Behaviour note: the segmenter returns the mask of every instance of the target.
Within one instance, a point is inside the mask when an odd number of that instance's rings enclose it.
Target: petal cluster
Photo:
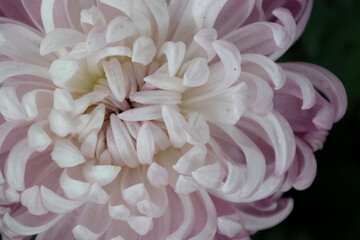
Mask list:
[[[321,148],[333,123],[341,119],[346,109],[346,94],[340,81],[324,68],[305,63],[279,63],[274,62],[289,48],[302,32],[310,13],[312,0],[275,1],[271,0],[98,0],[80,1],[58,0],[1,1],[0,9],[0,231],[7,239],[22,239],[37,234],[36,239],[168,239],[250,239],[249,234],[276,225],[290,213],[293,203],[291,199],[282,198],[282,194],[292,188],[303,190],[310,186],[316,174],[316,163],[313,152]]]

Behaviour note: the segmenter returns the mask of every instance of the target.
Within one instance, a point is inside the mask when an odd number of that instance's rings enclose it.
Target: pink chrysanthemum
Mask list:
[[[284,219],[292,209],[292,199],[281,199],[281,194],[292,188],[303,190],[311,184],[316,173],[316,162],[312,152],[321,148],[332,124],[343,116],[346,106],[346,94],[340,81],[325,69],[305,63],[278,64],[273,62],[286,51],[303,30],[311,10],[312,0],[61,0],[0,0],[0,80],[0,229],[5,239],[27,239],[36,234],[39,240],[63,239],[104,240],[137,239],[166,240],[249,239],[249,234],[275,225]]]

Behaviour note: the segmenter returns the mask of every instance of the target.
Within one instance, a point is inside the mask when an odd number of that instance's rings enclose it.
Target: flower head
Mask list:
[[[24,1],[0,1],[0,38],[0,218],[0,229],[7,238],[16,239],[37,234],[37,239],[247,239],[250,233],[273,226],[285,218],[292,209],[292,200],[281,198],[282,193],[292,188],[303,190],[312,183],[316,172],[316,162],[312,152],[321,148],[332,124],[343,116],[346,106],[345,91],[337,78],[323,68],[304,63],[277,64],[273,62],[286,51],[301,33],[309,16],[312,1],[234,0],[92,0],[86,1],[44,0]]]

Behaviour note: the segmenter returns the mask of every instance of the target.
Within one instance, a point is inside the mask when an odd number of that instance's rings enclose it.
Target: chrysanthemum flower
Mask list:
[[[292,199],[281,199],[282,193],[292,188],[303,190],[311,184],[316,173],[316,162],[312,152],[321,148],[332,124],[343,116],[346,106],[345,92],[339,80],[325,69],[305,63],[278,64],[273,62],[289,48],[302,32],[311,11],[312,0],[54,0],[1,0],[0,5],[0,84],[0,229],[5,239],[28,239],[37,233],[37,239],[119,240],[124,239],[178,240],[183,239],[249,239],[249,234],[275,225],[284,219],[292,209]]]

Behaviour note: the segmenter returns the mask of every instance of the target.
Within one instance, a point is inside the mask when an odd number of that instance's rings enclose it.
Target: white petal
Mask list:
[[[169,71],[170,76],[175,76],[179,69],[183,61],[185,55],[186,49],[186,45],[182,42],[165,42],[160,48],[158,53],[158,57],[159,57],[163,54],[165,54],[167,58]]]
[[[284,72],[280,66],[271,59],[259,54],[243,54],[243,69],[245,72],[254,73],[254,75],[260,76],[262,78],[269,81],[270,82],[272,82],[275,87],[276,90],[280,89],[285,83],[286,79],[285,73]]]
[[[153,227],[153,222],[151,217],[139,216],[130,216],[127,221],[130,227],[141,236],[146,235]]]
[[[98,240],[101,235],[93,232],[87,228],[81,225],[77,225],[77,226],[73,228],[72,232],[76,240]]]
[[[43,224],[39,226],[31,227],[24,225],[9,215],[9,213],[5,213],[5,214],[2,220],[4,225],[9,229],[14,232],[18,234],[27,236],[32,235],[34,235],[47,230],[56,224],[63,216],[64,215],[59,215],[44,224]]]
[[[95,156],[96,147],[98,140],[97,130],[92,130],[87,136],[82,143],[80,149],[81,153],[86,157],[90,158],[94,158]]]
[[[125,240],[123,237],[119,236],[115,237],[110,239],[111,240]]]
[[[12,87],[2,87],[0,90],[0,100],[1,98],[0,105],[0,112],[3,117],[8,121],[11,122],[15,121],[22,120],[25,118],[25,112],[18,98],[16,93],[16,89]]]
[[[129,121],[125,121],[125,124],[132,138],[137,139],[138,133],[141,126],[142,125],[138,122]]]
[[[55,29],[54,22],[53,12],[54,10],[54,4],[55,0],[43,0],[41,3],[41,19],[45,30],[47,34],[48,33],[54,29]]]
[[[84,128],[79,136],[78,140],[81,142],[84,142],[85,140],[91,132],[96,132],[94,133],[98,134],[103,125],[104,120],[105,116],[105,110],[106,112],[105,106],[104,104],[100,104],[91,112],[90,117],[90,119],[85,128]]]
[[[189,116],[187,130],[186,135],[187,133],[187,142],[194,145],[203,145],[207,143],[209,141],[210,137],[210,132],[209,127],[202,114],[195,112],[191,112]]]
[[[182,79],[177,77],[173,77],[167,74],[155,73],[155,74],[148,76],[144,78],[144,81],[160,89],[168,90],[172,91],[176,91],[181,92],[185,90]]]
[[[28,143],[30,147],[34,148],[38,151],[41,152],[45,150],[52,142],[52,140],[47,133],[42,127],[42,123],[40,122],[34,122],[36,123],[32,124],[28,130]]]
[[[106,38],[106,27],[104,26],[100,26],[98,27],[93,27],[88,34],[86,39],[87,47],[90,52],[94,52],[99,50],[103,48],[107,45]]]
[[[171,145],[168,137],[164,130],[160,128],[160,127],[155,124],[151,122],[149,123],[152,133],[153,137],[157,147],[161,149],[163,151],[167,149]]]
[[[255,192],[263,181],[265,175],[266,165],[265,158],[263,154],[260,150],[250,138],[244,133],[241,130],[234,126],[222,126],[222,128],[234,141],[241,149],[245,155],[247,165],[246,178],[246,183],[241,191],[244,196],[249,196]]]
[[[42,215],[47,213],[48,212],[44,205],[43,206],[42,200],[40,194],[39,186],[36,185],[30,188],[29,188],[22,192],[21,197],[21,204],[26,207],[31,214],[38,215]]]
[[[213,43],[213,46],[216,52],[220,58],[223,64],[225,72],[225,83],[222,85],[230,86],[239,78],[241,71],[241,56],[239,51],[236,47],[236,46],[229,42],[221,40],[218,40]]]
[[[123,190],[122,191],[122,195],[124,200],[131,206],[136,206],[140,201],[149,199],[149,196],[145,187],[143,183],[139,183],[139,184],[134,185]]]
[[[119,16],[115,18],[108,24],[106,36],[106,40],[110,43],[120,41],[132,36],[136,36],[137,34],[137,30],[135,24],[127,18],[123,16]]]
[[[166,208],[161,207],[148,200],[143,200],[137,204],[137,209],[138,207],[139,212],[145,215],[150,217],[157,218],[161,217],[164,213],[166,209]]]
[[[102,12],[95,6],[90,7],[92,8],[86,9],[82,9],[80,13],[80,19],[81,23],[85,23],[94,26],[99,22],[100,24],[98,25],[105,25],[105,18]]]
[[[126,207],[123,205],[121,205],[113,206],[109,204],[108,207],[109,216],[113,219],[117,220],[121,220],[125,221],[131,214],[130,210]]]
[[[192,176],[198,183],[207,188],[215,188],[219,187],[224,175],[223,170],[219,162],[216,162],[216,163],[209,165],[204,166],[199,168],[193,172],[192,171]]]
[[[123,120],[126,121],[143,121],[161,119],[162,117],[162,113],[161,111],[162,107],[158,105],[154,105],[156,106],[149,106],[134,108],[121,113],[117,116],[118,118]]]
[[[148,123],[145,123],[140,127],[137,138],[136,145],[138,160],[143,164],[151,164],[153,161],[153,156],[155,152],[155,143]]]
[[[275,175],[278,177],[282,176],[290,167],[294,159],[296,149],[296,145],[295,141],[294,134],[290,125],[284,117],[280,114],[274,111],[263,116],[257,115],[249,111],[245,113],[249,118],[253,120],[263,128],[266,132],[270,139],[274,149],[275,153]]]
[[[288,80],[293,82],[300,88],[302,95],[302,97],[301,95],[303,101],[302,110],[309,109],[313,107],[315,105],[316,101],[316,92],[312,84],[308,78],[306,76],[292,72],[288,71],[284,71],[288,78],[289,76]]]
[[[195,0],[192,7],[192,14],[196,24],[199,29],[206,28],[212,28],[218,15],[224,5],[227,1],[225,0]]]
[[[52,159],[56,162],[59,167],[63,168],[76,166],[86,161],[84,157],[78,148],[68,139],[58,139],[55,143],[53,150],[51,154]]]
[[[180,224],[178,228],[167,237],[166,240],[170,240],[187,239],[187,237],[191,232],[193,229],[194,224],[195,220],[195,212],[193,204],[190,197],[185,195],[180,195],[179,197],[183,211],[183,220]]]
[[[69,111],[73,111],[75,109],[75,105],[74,101],[70,92],[64,89],[62,89],[56,88],[54,92],[54,108],[57,110]]]
[[[210,61],[216,56],[216,52],[213,46],[213,43],[216,41],[217,37],[217,32],[215,29],[209,28],[211,29],[203,29],[198,32],[194,37],[194,40],[207,52],[208,56],[208,61]]]
[[[185,72],[183,78],[183,85],[189,87],[196,87],[200,86],[204,84],[208,81],[210,75],[210,71],[208,66],[208,62],[206,59],[202,58],[196,58],[184,64],[189,66],[188,67]]]
[[[181,148],[186,142],[186,135],[185,131],[186,125],[186,121],[182,115],[174,109],[169,106],[165,105],[162,108],[162,113],[163,117],[166,127],[168,130],[170,141],[174,147],[179,148]]]
[[[118,166],[106,165],[96,165],[88,164],[83,167],[83,171],[86,181],[92,183],[97,183],[101,186],[104,186],[110,183],[116,178],[119,173],[121,169],[122,168]]]
[[[118,152],[122,160],[128,166],[134,168],[138,166],[139,164],[134,146],[131,138],[125,126],[121,120],[119,119],[113,114],[110,118],[111,127],[114,138],[115,144]]]
[[[70,178],[68,174],[66,169],[65,168],[61,175],[59,183],[66,196],[71,199],[79,199],[90,191],[91,185],[90,183],[84,182]]]
[[[187,195],[198,190],[199,186],[198,185],[192,177],[180,175],[177,180],[176,185],[175,192],[179,194],[182,194]]]
[[[49,90],[37,89],[31,91],[26,93],[22,96],[21,101],[25,111],[26,115],[26,120],[29,121],[34,119],[38,116],[39,112],[39,110],[45,109],[51,106],[53,92]]]
[[[0,83],[7,79],[8,78],[15,76],[22,75],[29,75],[36,76],[41,78],[50,79],[49,73],[48,69],[40,66],[35,65],[22,62],[18,62],[12,61],[8,62],[4,61],[0,63],[0,70],[1,74],[0,79]]]
[[[5,194],[4,192],[5,198],[5,200],[9,201],[7,202],[10,203],[18,203],[20,200],[20,195],[16,190],[11,187],[6,187],[5,190]]]
[[[83,201],[79,201],[71,200],[64,198],[60,196],[51,190],[45,187],[46,186],[41,186],[40,190],[41,192],[41,198],[45,207],[50,211],[58,214],[71,212],[79,207],[84,203]]]
[[[79,68],[79,62],[71,59],[66,59],[60,58],[54,61],[53,61],[50,67],[49,72],[53,82],[55,85],[61,88],[65,87],[67,81],[71,79],[77,72]]]
[[[114,58],[113,58],[109,61],[103,61],[103,65],[108,84],[112,92],[118,101],[121,102],[123,101],[126,95],[126,87],[125,78],[120,64],[118,60]]]
[[[75,30],[66,28],[57,28],[52,31],[48,34],[43,39],[40,46],[40,54],[43,56],[53,52],[64,48],[67,47],[76,45],[76,44],[85,40],[85,35]]]
[[[112,7],[118,9],[130,17],[131,17],[133,8],[133,0],[100,0],[100,2]]]
[[[190,174],[194,171],[200,167],[204,166],[205,159],[207,152],[207,150],[205,146],[196,146],[182,156],[173,167],[178,173],[183,174]]]
[[[145,2],[147,6],[151,12],[156,22],[157,26],[158,39],[157,40],[158,44],[160,44],[165,41],[165,40],[167,36],[169,25],[170,20],[169,13],[166,2],[162,0],[159,1],[145,0]]]
[[[217,218],[217,224],[219,231],[219,233],[228,237],[228,238],[232,238],[241,231],[244,227],[240,222],[233,218],[233,216],[229,215],[225,215],[227,216],[222,216]]]
[[[99,184],[95,183],[91,186],[89,193],[88,198],[89,201],[100,204],[104,204],[107,203],[110,197],[107,193]]]
[[[130,98],[132,101],[144,104],[162,104],[166,102],[168,104],[177,104],[181,103],[181,97],[182,97],[180,93],[172,91],[158,90],[154,90],[152,91],[140,91],[135,93],[130,96]]]
[[[165,186],[168,185],[168,173],[166,169],[155,162],[153,162],[150,166],[147,171],[147,178],[151,184],[152,185],[155,187]]]
[[[246,168],[227,162],[226,164],[228,167],[228,174],[225,182],[223,186],[222,187],[222,191],[226,194],[237,192],[241,190],[246,180]]]
[[[134,44],[133,45],[133,50],[132,61],[135,62],[145,65],[149,64],[153,59],[155,57],[157,49],[154,43],[150,38],[144,36],[135,40]]]

